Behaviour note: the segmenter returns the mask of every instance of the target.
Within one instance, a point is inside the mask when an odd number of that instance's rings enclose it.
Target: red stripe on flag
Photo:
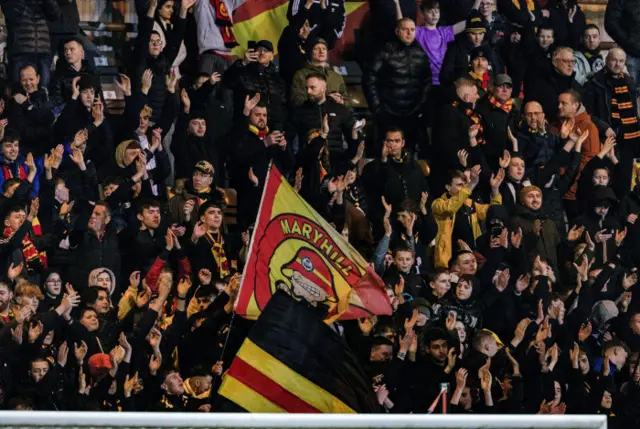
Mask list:
[[[237,9],[236,10],[233,15],[233,23],[239,23],[248,20],[262,13],[276,8],[288,2],[288,0],[248,0]]]
[[[257,370],[237,356],[234,360],[227,374],[244,384],[273,403],[290,413],[320,413],[321,411],[312,406],[283,388],[272,380]]]

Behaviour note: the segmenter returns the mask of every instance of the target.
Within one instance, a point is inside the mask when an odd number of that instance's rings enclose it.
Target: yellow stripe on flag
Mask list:
[[[287,412],[244,384],[232,377],[233,376],[226,375],[219,389],[219,394],[241,406],[249,412],[274,413],[285,413]]]
[[[246,339],[239,351],[237,356],[245,362],[297,397],[324,413],[356,413],[353,409],[324,389],[292,370],[274,357],[262,349],[250,340]],[[237,404],[243,404],[248,401],[244,399]],[[225,393],[224,396],[228,397]]]
[[[286,16],[288,3],[285,4],[259,14],[247,20],[238,23],[234,23],[233,31],[239,45],[232,50],[232,53],[240,57],[244,56],[249,41],[269,40],[273,43],[275,54],[277,54],[277,45],[284,28],[289,24]],[[364,5],[366,2],[345,2],[345,10],[348,15]]]

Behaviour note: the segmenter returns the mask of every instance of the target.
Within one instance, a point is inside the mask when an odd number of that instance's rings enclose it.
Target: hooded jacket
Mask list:
[[[435,241],[435,264],[436,268],[448,268],[450,260],[452,256],[452,236],[455,224],[456,214],[464,204],[472,209],[472,213],[469,219],[469,223],[472,229],[475,240],[482,235],[480,222],[485,220],[488,209],[490,205],[497,205],[502,203],[502,198],[500,194],[491,197],[490,204],[483,204],[475,202],[471,199],[471,191],[468,187],[464,187],[454,196],[450,196],[447,192],[433,202],[432,207],[433,215],[438,226],[438,230]],[[476,243],[467,243],[473,248]]]

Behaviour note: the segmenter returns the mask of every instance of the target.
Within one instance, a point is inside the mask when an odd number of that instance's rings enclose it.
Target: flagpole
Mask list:
[[[240,297],[244,280],[248,267],[248,262],[252,253],[253,247],[256,240],[256,230],[255,227],[250,240],[248,251],[245,258],[245,263],[240,281],[240,286],[233,306],[234,314]],[[267,172],[259,207],[255,223],[257,223],[262,213],[263,205],[267,187],[269,183],[270,173],[273,166],[273,161],[270,161]]]

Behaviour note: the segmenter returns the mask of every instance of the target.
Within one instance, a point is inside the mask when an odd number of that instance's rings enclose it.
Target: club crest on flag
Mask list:
[[[336,231],[299,196],[276,169],[272,166],[266,182],[257,221],[251,241],[247,263],[244,270],[240,292],[236,304],[236,311],[239,315],[256,320],[275,292],[281,290],[298,300],[305,300],[314,306],[327,308],[326,322],[342,318],[366,317],[375,314],[391,314],[390,306],[382,281],[373,272],[364,258]]]

